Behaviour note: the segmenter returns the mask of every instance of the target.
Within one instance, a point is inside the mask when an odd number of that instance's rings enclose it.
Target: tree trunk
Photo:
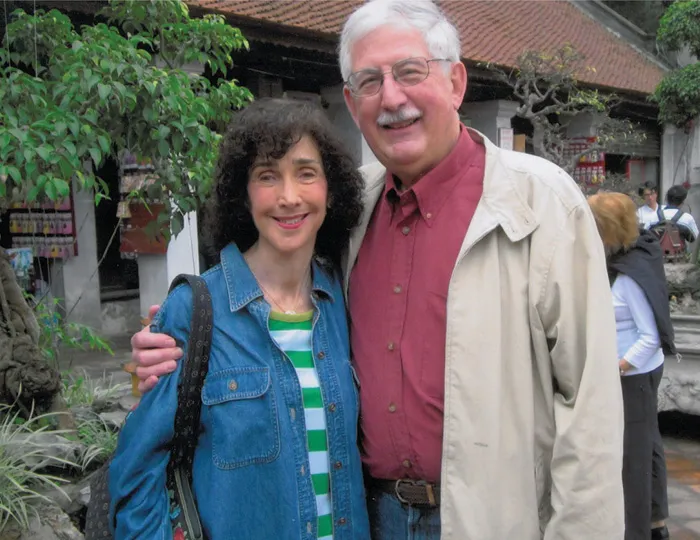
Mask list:
[[[0,402],[20,406],[25,412],[36,408],[39,413],[48,411],[52,406],[55,397],[61,391],[61,383],[59,371],[48,365],[38,344],[38,325],[32,310],[25,300],[22,290],[18,284],[8,254],[0,247]]]

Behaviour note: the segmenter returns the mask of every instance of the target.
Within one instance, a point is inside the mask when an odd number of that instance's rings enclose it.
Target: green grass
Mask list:
[[[84,420],[78,423],[78,435],[80,440],[86,447],[81,458],[81,464],[84,469],[95,463],[102,464],[113,454],[116,449],[118,436],[118,432],[113,429],[103,420],[96,414],[94,419]]]
[[[62,393],[68,407],[71,408],[81,406],[90,407],[98,400],[104,400],[120,396],[128,392],[132,386],[128,383],[114,383],[112,376],[94,379],[87,374],[84,370],[79,376],[71,373],[64,373],[62,377],[63,389]]]
[[[41,491],[51,487],[66,496],[59,486],[67,481],[59,477],[41,472],[27,465],[24,459],[34,458],[42,461],[51,458],[54,463],[68,467],[78,467],[79,465],[68,460],[52,457],[39,440],[39,435],[47,430],[47,420],[52,414],[33,416],[23,422],[19,421],[19,413],[14,411],[10,405],[0,404],[0,532],[11,520],[18,523],[22,529],[28,528],[31,516],[39,516],[34,505],[39,501],[51,502]],[[61,431],[53,431],[54,434],[63,435]]]

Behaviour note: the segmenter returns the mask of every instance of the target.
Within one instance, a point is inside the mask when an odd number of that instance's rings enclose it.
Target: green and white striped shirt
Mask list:
[[[290,359],[294,367],[301,386],[308,444],[310,470],[316,501],[318,520],[318,540],[333,540],[333,529],[329,467],[328,443],[325,411],[319,381],[312,350],[312,329],[313,311],[295,315],[284,314],[274,311],[270,313],[269,328],[271,336]]]

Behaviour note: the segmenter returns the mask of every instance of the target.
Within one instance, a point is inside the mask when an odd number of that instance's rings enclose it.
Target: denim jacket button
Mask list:
[[[340,525],[345,525],[347,521],[346,518],[341,518],[337,520],[337,524]]]
[[[323,351],[319,351],[321,352],[318,352],[317,357],[319,359],[324,359],[325,357],[325,353]]]
[[[342,467],[342,463],[340,461],[336,461],[334,464],[334,468],[337,469],[341,469]]]
[[[229,381],[228,386],[229,390],[230,390],[234,392],[237,390],[238,386],[237,382],[233,379]]]
[[[335,403],[330,403],[328,407],[329,412],[335,412],[336,408],[336,407]]]

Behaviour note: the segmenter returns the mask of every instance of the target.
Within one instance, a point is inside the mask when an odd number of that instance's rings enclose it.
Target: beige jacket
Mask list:
[[[625,535],[621,476],[623,427],[622,400],[617,363],[615,324],[602,244],[587,202],[571,178],[550,162],[525,154],[501,150],[476,131],[469,131],[487,147],[483,194],[465,238],[451,278],[447,302],[444,439],[441,472],[442,494],[441,519],[443,540],[620,540]],[[367,182],[365,215],[351,241],[345,269],[346,280],[355,261],[373,209],[382,192],[386,170],[378,163],[363,168]]]

